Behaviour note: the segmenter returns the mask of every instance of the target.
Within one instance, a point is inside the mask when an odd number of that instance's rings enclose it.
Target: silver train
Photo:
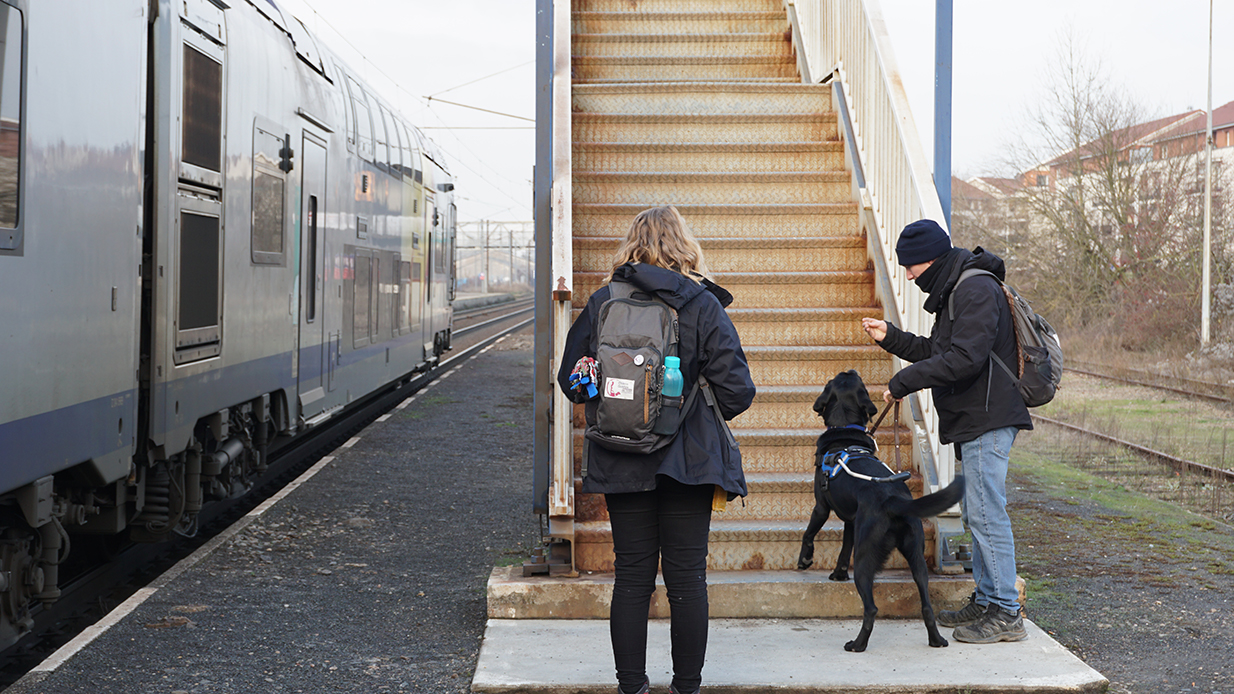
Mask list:
[[[270,447],[312,429],[372,391],[433,365],[450,345],[455,235],[454,185],[440,151],[271,0],[0,0],[0,416],[0,646],[12,643],[31,626],[30,607],[59,597],[59,566],[73,547],[105,542],[108,536],[157,542],[175,532],[191,534],[203,503],[242,495],[265,468]]]

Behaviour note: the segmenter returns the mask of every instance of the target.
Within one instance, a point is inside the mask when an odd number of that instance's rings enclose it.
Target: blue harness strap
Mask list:
[[[851,446],[844,449],[827,453],[819,462],[819,468],[826,472],[828,479],[835,477],[842,471],[855,478],[876,482],[893,482],[905,480],[911,476],[909,472],[896,473],[874,455],[874,451],[861,446]],[[873,458],[879,461],[887,470],[890,476],[876,477],[854,472],[848,467],[847,463],[852,456],[861,456]]]

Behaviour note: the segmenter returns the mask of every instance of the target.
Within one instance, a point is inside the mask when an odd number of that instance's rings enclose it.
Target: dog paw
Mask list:
[[[797,564],[797,568],[802,571],[811,567],[813,563],[812,559],[803,558],[799,558]]]
[[[863,652],[866,648],[866,644],[858,644],[856,640],[847,642],[844,646],[844,649],[849,652]]]
[[[943,647],[947,647],[949,643],[946,638],[940,636],[937,640],[931,638],[929,641],[929,646],[937,648]]]
[[[829,579],[833,581],[842,582],[849,580],[849,577],[847,571],[837,569],[829,575]]]

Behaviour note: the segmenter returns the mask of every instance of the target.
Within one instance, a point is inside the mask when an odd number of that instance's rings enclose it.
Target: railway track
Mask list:
[[[1165,376],[1149,372],[1122,368],[1117,369],[1118,374],[1112,373],[1113,369],[1099,365],[1081,362],[1072,362],[1081,366],[1066,366],[1064,371],[1135,385],[1152,388],[1179,395],[1226,404],[1234,403],[1234,388],[1222,384],[1171,376]],[[1170,383],[1163,383],[1166,379]]]
[[[107,612],[227,528],[317,462],[395,406],[500,338],[526,328],[533,320],[522,316],[532,310],[531,301],[514,301],[469,312],[466,316],[488,318],[455,331],[452,353],[428,371],[411,374],[329,421],[307,436],[271,451],[271,465],[251,492],[234,502],[210,504],[200,514],[200,527],[194,537],[181,537],[166,543],[115,546],[91,553],[93,561],[74,570],[72,578],[63,582],[61,599],[51,605],[32,608],[33,629],[19,643],[0,653],[0,690],[13,683],[53,652],[104,616]]]

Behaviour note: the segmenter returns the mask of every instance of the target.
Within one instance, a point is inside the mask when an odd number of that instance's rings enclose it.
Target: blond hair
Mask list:
[[[626,236],[614,256],[613,267],[605,281],[611,281],[615,270],[622,265],[631,262],[640,262],[676,271],[697,282],[696,275],[705,277],[709,274],[700,245],[693,235],[684,219],[675,207],[670,205],[647,209],[636,215]]]

